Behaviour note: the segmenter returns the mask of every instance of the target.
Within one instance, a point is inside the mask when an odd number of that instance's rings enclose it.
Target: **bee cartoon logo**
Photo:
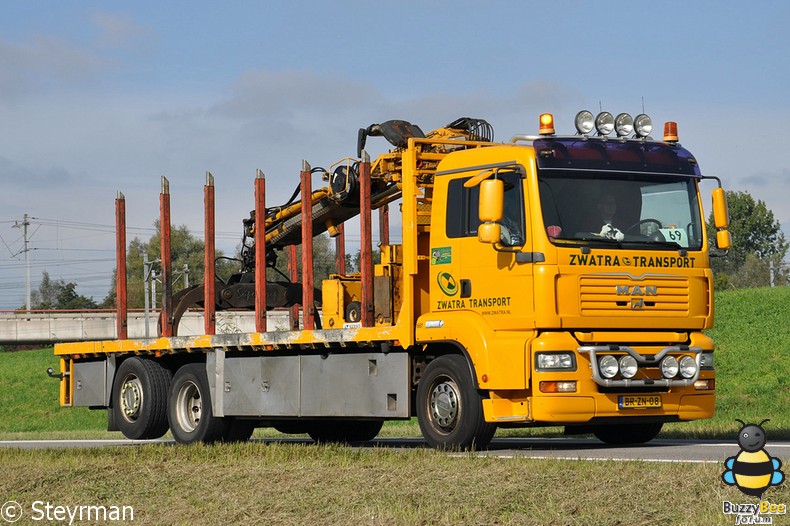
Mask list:
[[[766,441],[766,434],[762,425],[770,419],[765,419],[759,424],[747,424],[740,420],[735,420],[742,425],[738,437],[738,444],[741,450],[737,455],[727,458],[724,464],[726,469],[722,474],[722,479],[726,485],[737,486],[740,491],[748,495],[760,498],[766,489],[771,486],[776,486],[782,483],[784,479],[784,474],[780,469],[782,464],[780,459],[770,456],[764,448]]]

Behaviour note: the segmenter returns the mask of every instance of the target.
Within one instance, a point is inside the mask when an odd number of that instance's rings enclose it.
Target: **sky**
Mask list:
[[[120,190],[126,197],[128,238],[148,239],[158,213],[161,175],[170,181],[173,225],[183,225],[202,238],[204,173],[211,170],[216,184],[217,247],[232,255],[241,238],[241,222],[253,207],[253,182],[257,168],[266,173],[268,205],[283,203],[295,189],[302,160],[324,168],[355,153],[357,128],[391,119],[406,119],[429,131],[463,116],[484,118],[494,126],[495,140],[504,141],[518,133],[536,134],[539,113],[553,112],[559,134],[573,134],[573,116],[582,109],[651,114],[659,134],[663,121],[677,121],[681,143],[695,155],[704,174],[719,176],[727,189],[747,191],[768,206],[786,233],[790,233],[790,163],[785,142],[790,121],[790,2],[716,0],[644,2],[520,1],[246,1],[120,1],[2,0],[0,10],[0,311],[24,305],[25,271],[22,220],[27,213],[32,289],[37,288],[44,270],[53,278],[78,283],[77,292],[101,302],[110,289],[114,262],[114,200]],[[387,147],[370,139],[369,150],[374,157]]]

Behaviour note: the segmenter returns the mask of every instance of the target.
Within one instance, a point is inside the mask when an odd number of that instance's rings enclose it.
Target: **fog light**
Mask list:
[[[610,355],[605,355],[599,359],[599,369],[601,376],[607,379],[613,378],[617,373],[619,369],[618,363],[614,356]]]
[[[678,360],[672,356],[666,356],[661,362],[660,366],[661,372],[663,377],[669,379],[674,378],[678,374],[679,366]]]
[[[541,381],[539,384],[539,388],[541,392],[546,393],[561,393],[576,392],[576,381]]]
[[[622,377],[628,379],[632,378],[636,375],[637,369],[637,361],[633,356],[629,355],[625,355],[620,358],[619,363],[619,370]]]
[[[694,388],[697,390],[715,390],[715,379],[708,379],[706,380],[697,380],[694,384]]]
[[[696,375],[697,371],[697,366],[696,361],[693,357],[686,355],[681,358],[679,364],[680,375],[684,378],[688,379],[692,378]]]

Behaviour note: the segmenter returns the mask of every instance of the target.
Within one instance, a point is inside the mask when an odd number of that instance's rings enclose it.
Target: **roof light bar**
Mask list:
[[[630,137],[643,140],[654,140],[649,136],[653,129],[652,119],[647,114],[639,114],[634,118],[628,113],[619,113],[615,118],[611,113],[603,111],[596,116],[589,110],[581,110],[576,115],[574,121],[577,134],[586,138],[595,131],[599,137],[606,137],[615,132],[618,139],[624,140]],[[539,132],[541,136],[555,135],[554,116],[549,113],[540,114],[540,125]],[[668,121],[665,126],[664,140],[671,143],[678,141],[677,134],[677,123]]]

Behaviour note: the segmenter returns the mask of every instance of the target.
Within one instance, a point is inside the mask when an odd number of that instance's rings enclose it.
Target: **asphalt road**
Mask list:
[[[476,453],[477,455],[507,458],[550,458],[593,461],[610,460],[620,461],[635,460],[654,462],[708,463],[721,463],[728,457],[738,453],[739,448],[735,441],[657,439],[640,446],[608,446],[595,439],[557,438],[495,438],[487,449]],[[30,449],[75,448],[89,448],[115,446],[136,446],[153,443],[175,444],[172,440],[138,441],[118,439],[114,440],[48,440],[0,441],[0,447]],[[353,447],[404,449],[427,447],[423,440],[418,438],[380,438],[369,443]],[[766,448],[770,455],[782,459],[786,464],[790,456],[790,442],[782,441],[773,442],[769,441]],[[254,439],[257,443],[311,443],[306,439]]]

